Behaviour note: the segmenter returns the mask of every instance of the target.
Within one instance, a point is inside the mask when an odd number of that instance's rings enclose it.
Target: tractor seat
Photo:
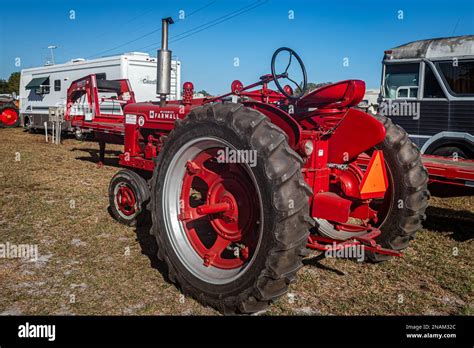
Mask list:
[[[297,103],[297,107],[302,108],[335,109],[351,107],[360,103],[364,96],[365,92],[365,82],[360,80],[346,80],[343,81],[327,85],[317,89],[311,92],[302,98]]]

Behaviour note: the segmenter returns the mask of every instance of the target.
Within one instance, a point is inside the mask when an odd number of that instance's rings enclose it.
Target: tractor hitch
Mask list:
[[[382,233],[378,228],[370,227],[366,233],[352,237],[347,240],[341,241],[326,237],[310,234],[308,238],[307,248],[331,253],[337,251],[358,246],[362,247],[364,251],[370,251],[375,253],[399,257],[403,254],[392,249],[382,248],[374,239]]]

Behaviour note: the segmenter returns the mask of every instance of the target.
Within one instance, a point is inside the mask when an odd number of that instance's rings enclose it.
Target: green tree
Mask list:
[[[329,84],[332,84],[332,82],[326,82],[318,83],[308,82],[307,84],[307,88],[305,94],[305,95],[316,89],[320,88]],[[297,94],[296,92],[300,92],[295,90],[295,94]]]
[[[20,77],[20,72],[13,72],[10,76],[7,83],[8,83],[8,87],[9,93],[13,93],[14,92],[18,95],[19,95]]]
[[[0,79],[0,93],[7,94],[12,94],[14,91],[18,96],[19,94],[20,74],[20,72],[13,72],[7,80]]]
[[[308,93],[317,88],[318,88],[316,83],[308,82],[307,85],[307,93]]]
[[[3,94],[8,93],[8,85],[7,81],[6,81],[2,79],[0,79],[0,94]]]
[[[199,93],[206,97],[211,96],[211,94],[210,94],[206,91],[204,90],[202,90],[197,93]]]

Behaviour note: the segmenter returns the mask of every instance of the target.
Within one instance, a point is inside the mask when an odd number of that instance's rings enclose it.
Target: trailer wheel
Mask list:
[[[295,279],[297,270],[302,266],[302,259],[306,253],[306,244],[312,221],[309,216],[308,200],[311,190],[302,177],[301,170],[302,159],[288,146],[286,135],[259,112],[234,103],[216,103],[193,109],[185,119],[177,121],[163,148],[160,152],[152,181],[152,232],[157,240],[159,258],[168,264],[169,278],[180,286],[184,293],[227,314],[256,312],[263,309],[286,292],[289,284]],[[239,161],[234,155],[239,152],[248,159]],[[249,159],[252,153],[256,155],[254,163]]]
[[[385,208],[380,213],[379,227],[383,233],[375,239],[383,247],[399,251],[407,248],[410,240],[414,239],[416,233],[422,226],[422,222],[426,217],[425,213],[430,195],[427,186],[429,175],[422,162],[420,150],[409,138],[405,130],[392,122],[389,118],[381,115],[375,115],[377,119],[384,124],[386,131],[385,141],[376,148],[383,151],[389,174],[392,178],[391,183],[389,201],[384,201]],[[377,254],[369,252],[367,256],[371,261],[378,262],[390,259],[389,255]]]
[[[433,151],[431,154],[435,156],[440,156],[458,159],[473,159],[473,155],[467,151],[463,149],[458,146],[442,146]]]
[[[85,139],[85,135],[82,130],[81,128],[77,127],[74,131],[74,133],[76,140],[80,141],[84,141]]]
[[[147,211],[145,206],[149,199],[150,195],[148,185],[144,178],[132,171],[125,168],[113,176],[109,185],[109,211],[113,218],[122,223],[129,226],[137,225],[146,220]]]
[[[18,127],[20,123],[20,120],[18,111],[15,107],[9,106],[5,106],[0,108],[0,126],[9,128]]]
[[[37,129],[35,127],[33,119],[33,116],[24,116],[24,122],[23,127],[29,132],[27,133],[33,134],[37,133]]]

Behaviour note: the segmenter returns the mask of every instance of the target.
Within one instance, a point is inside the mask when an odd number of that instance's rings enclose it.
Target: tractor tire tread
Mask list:
[[[422,222],[426,217],[425,213],[430,195],[427,188],[428,178],[428,173],[421,160],[421,154],[416,145],[411,142],[406,132],[400,126],[396,125],[387,117],[380,115],[374,116],[386,127],[386,138],[381,146],[385,153],[393,154],[392,158],[397,162],[397,168],[401,169],[398,174],[400,180],[396,180],[396,184],[400,185],[400,191],[403,191],[402,202],[395,202],[395,206],[400,203],[403,207],[392,212],[390,219],[392,222],[388,228],[384,231],[384,226],[382,226],[382,234],[377,238],[377,242],[384,247],[399,251],[403,250],[407,248],[410,240],[414,239],[416,232],[422,228]],[[390,256],[372,253],[367,253],[368,259],[374,262],[386,261]]]

